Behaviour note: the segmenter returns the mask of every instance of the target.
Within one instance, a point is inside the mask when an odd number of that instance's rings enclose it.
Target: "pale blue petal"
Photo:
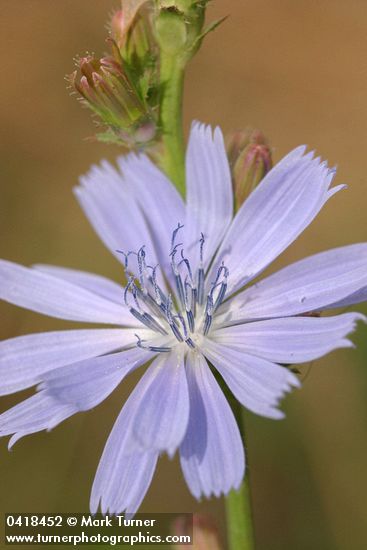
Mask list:
[[[127,351],[90,359],[59,368],[44,374],[42,383],[39,387],[39,392],[0,415],[0,436],[14,434],[10,441],[10,446],[14,444],[20,437],[43,430],[48,430],[54,427],[66,418],[78,412],[90,409],[102,402],[115,388],[129,372],[147,361],[147,352],[138,348],[134,348]]]
[[[137,512],[149,488],[156,468],[158,457],[158,453],[154,451],[148,451],[144,453],[137,453],[123,457],[123,468],[119,473],[118,478],[114,480],[116,483],[113,498],[106,509],[102,508],[102,513],[116,514],[125,511],[127,515],[132,515]],[[102,498],[102,507],[104,502]]]
[[[341,300],[332,303],[328,305],[325,309],[337,308],[342,307],[347,307],[351,305],[358,304],[367,301],[367,285],[359,290],[353,293]]]
[[[158,452],[165,451],[172,456],[184,437],[187,427],[189,412],[189,400],[183,353],[171,351],[173,352],[159,355],[145,373],[130,396],[128,402],[129,414],[132,419],[125,429],[124,454],[134,454],[154,450]]]
[[[334,249],[314,255],[292,264],[259,282],[235,296],[222,307],[223,313],[217,317],[217,324],[233,324],[242,322],[247,320],[289,316],[312,311],[353,304],[367,299],[367,243],[361,243]]]
[[[103,161],[100,166],[94,166],[86,176],[80,178],[80,185],[74,189],[76,196],[95,231],[104,243],[116,257],[124,264],[124,256],[116,250],[123,250],[126,254],[130,251],[137,252],[144,244],[147,257],[151,265],[158,264],[158,259],[148,224],[131,191],[120,173],[109,162]],[[137,274],[137,264],[130,257],[129,269]]]
[[[204,263],[207,267],[226,232],[231,221],[233,213],[233,197],[231,176],[222,133],[218,126],[213,132],[211,127],[194,121],[191,129],[186,157],[187,207],[184,232],[185,236],[185,251],[190,259],[193,271],[198,267],[199,259],[199,241],[202,232],[205,238],[204,255]]]
[[[135,411],[135,401],[132,393],[125,404],[117,419],[105,446],[96,474],[91,493],[90,508],[92,513],[96,513],[100,505],[102,513],[109,513],[114,514],[124,512],[135,513],[149,488],[158,457],[158,452],[150,450],[143,452],[131,452],[130,441],[132,425]]]
[[[136,329],[89,329],[85,330],[71,330],[25,335],[0,342],[0,395],[4,395],[25,389],[40,382],[44,373],[59,367],[134,345],[136,341],[135,333]],[[139,329],[140,337],[146,339],[151,336],[151,332]]]
[[[130,372],[150,360],[154,355],[146,350],[136,347],[124,351],[82,361],[56,369],[44,374],[40,389],[52,394],[56,397],[72,403],[80,410],[86,410],[92,407],[95,400],[102,401],[112,390],[102,397],[104,385],[107,388],[112,385],[116,385]]]
[[[177,190],[162,171],[158,169],[146,155],[138,155],[131,154],[117,159],[126,182],[148,221],[149,226],[156,248],[160,264],[169,280],[172,278],[170,262],[171,241],[172,233],[179,222],[183,223],[185,219],[185,205]]]
[[[302,149],[297,149],[295,153],[287,156],[272,169],[244,203],[237,214],[221,246],[209,277],[210,281],[214,277],[219,264],[223,261],[229,270],[228,292],[233,293],[260,273],[282,252],[286,249],[313,220],[327,200],[344,186],[330,188],[334,172],[318,159],[313,159],[310,153],[302,157],[300,155]]]
[[[156,358],[138,384],[132,395],[134,402],[132,432],[134,436],[144,450],[153,449],[159,451],[166,451],[172,457],[181,442],[186,432],[189,415],[189,399],[183,352],[172,352],[168,354],[162,354]]]
[[[36,264],[31,267],[43,272],[65,280],[103,297],[124,307],[124,287],[105,277],[87,272],[63,267],[43,264]]]
[[[223,345],[279,363],[300,363],[314,360],[338,348],[352,347],[353,345],[346,337],[355,330],[357,321],[366,319],[363,315],[356,313],[346,313],[338,316],[321,318],[315,317],[297,317],[273,319],[248,323],[219,329],[210,334],[211,339]]]
[[[9,451],[18,440],[27,435],[43,430],[50,430],[72,415],[76,412],[75,408],[72,404],[65,402],[58,402],[53,396],[49,395],[44,392],[40,392],[23,401],[0,415],[0,437],[13,434],[9,441],[8,445]]]
[[[106,299],[101,296],[62,279],[4,260],[0,260],[0,298],[16,305],[47,315],[58,318],[76,321],[81,321],[134,326],[136,324],[125,306],[117,304]]]
[[[243,479],[245,466],[243,447],[238,427],[230,407],[208,366],[203,356],[197,353],[189,353],[186,366],[190,397],[190,416],[186,436],[180,448],[181,464],[186,481],[192,494],[198,499],[203,495],[207,497],[213,495],[227,494],[232,488],[238,489]]]
[[[299,380],[289,369],[261,358],[253,356],[243,352],[207,339],[202,352],[220,373],[230,389],[241,404],[256,414],[275,419],[284,418],[284,413],[277,408],[280,401],[287,392],[291,391],[292,387],[300,387]]]

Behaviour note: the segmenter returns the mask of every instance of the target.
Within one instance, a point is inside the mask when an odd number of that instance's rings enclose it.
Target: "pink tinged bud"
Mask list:
[[[104,78],[98,73],[94,72],[92,75],[94,89],[100,101],[100,107],[105,110],[105,115],[111,123],[115,123],[115,117],[117,122],[119,118],[123,115],[124,104],[120,99],[118,95],[111,85],[109,81]]]
[[[218,529],[213,522],[208,516],[194,514],[192,525],[186,516],[179,516],[174,522],[172,531],[174,535],[181,536],[192,536],[192,545],[187,546],[187,545],[177,543],[172,546],[174,550],[184,550],[188,548],[195,548],[195,550],[223,550],[220,542]]]
[[[112,17],[110,25],[111,33],[114,38],[120,46],[120,43],[123,39],[127,30],[126,27],[126,16],[122,9],[116,12]]]
[[[98,96],[95,91],[90,85],[86,77],[82,76],[79,83],[75,82],[74,87],[82,97],[82,100],[85,105],[89,106],[94,109],[98,109],[100,102]]]
[[[96,88],[99,86],[103,89],[108,89],[108,84],[107,86],[105,79],[98,73],[93,71],[92,76],[93,83]]]
[[[92,76],[93,86],[98,95],[104,97],[109,97],[113,95],[111,90],[109,86],[103,77],[99,74],[93,71]]]
[[[120,49],[124,47],[126,36],[141,6],[147,2],[147,0],[122,0],[122,9],[117,11],[112,17],[110,25],[111,33],[113,38],[117,44]]]
[[[87,56],[82,58],[78,61],[78,64],[80,68],[81,74],[87,78],[89,83],[92,84],[92,76],[93,72],[98,71],[99,67],[99,62],[91,56]]]
[[[105,73],[106,75],[106,71],[110,74],[112,74],[118,77],[124,76],[123,75],[122,66],[116,61],[111,57],[103,57],[105,58],[101,58],[100,62],[101,66],[101,71]]]
[[[250,128],[247,128],[243,130],[236,130],[225,136],[225,141],[226,145],[227,155],[231,165],[233,165],[241,153],[248,144],[253,143],[265,143],[265,139],[261,132]]]
[[[233,133],[226,141],[228,157],[231,165],[236,207],[238,209],[244,201],[269,171],[272,167],[272,161],[271,150],[263,134],[258,130],[251,130],[247,129]]]
[[[84,98],[88,99],[91,96],[92,92],[90,85],[86,76],[82,76],[80,80],[79,85],[77,83],[76,86],[78,90]]]

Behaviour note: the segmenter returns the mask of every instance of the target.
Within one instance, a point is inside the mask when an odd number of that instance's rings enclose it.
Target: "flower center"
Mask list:
[[[204,264],[203,259],[205,240],[203,233],[198,241],[199,251],[199,262],[194,274],[189,259],[184,255],[183,243],[176,243],[177,235],[184,226],[179,223],[173,232],[171,240],[170,261],[174,284],[174,292],[166,294],[160,286],[157,280],[157,266],[151,266],[146,263],[145,245],[136,252],[131,251],[127,253],[120,251],[125,257],[125,273],[128,281],[124,293],[124,301],[131,314],[145,326],[157,334],[158,345],[151,345],[137,336],[137,346],[156,352],[169,352],[176,343],[183,343],[193,350],[196,346],[196,342],[203,336],[207,335],[212,324],[214,314],[222,302],[226,294],[229,271],[223,263],[218,269],[214,281],[206,288]],[[131,256],[135,257],[137,262],[136,275],[131,272],[129,265]]]

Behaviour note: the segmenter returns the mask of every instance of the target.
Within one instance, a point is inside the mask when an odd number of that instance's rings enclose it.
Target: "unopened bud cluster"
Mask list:
[[[157,52],[152,35],[152,16],[148,6],[144,6],[145,2],[126,2],[126,10],[116,12],[110,23],[111,34],[107,41],[110,47],[110,53],[101,58],[89,54],[76,60],[77,69],[67,79],[78,94],[81,101],[97,115],[98,121],[107,129],[96,136],[101,141],[121,143],[128,146],[150,143],[156,137],[158,122],[158,75],[155,69]]]
[[[96,117],[96,123],[105,129],[95,137],[100,141],[119,144],[132,148],[148,148],[151,155],[158,155],[162,144],[162,134],[169,134],[162,113],[164,100],[171,92],[167,91],[167,85],[177,67],[181,77],[187,63],[199,47],[203,37],[219,23],[212,24],[208,29],[203,31],[205,7],[208,0],[121,0],[121,9],[114,13],[109,24],[110,35],[107,41],[111,51],[102,58],[89,54],[76,60],[77,69],[67,79],[83,104],[89,108]]]

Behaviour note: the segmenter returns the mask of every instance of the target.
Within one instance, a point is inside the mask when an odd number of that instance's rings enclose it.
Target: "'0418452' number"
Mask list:
[[[10,515],[10,514],[6,516],[6,523],[8,527],[16,527],[14,526],[23,527],[35,527],[39,526],[58,527],[62,527],[62,516],[60,515],[53,516],[39,515]]]

